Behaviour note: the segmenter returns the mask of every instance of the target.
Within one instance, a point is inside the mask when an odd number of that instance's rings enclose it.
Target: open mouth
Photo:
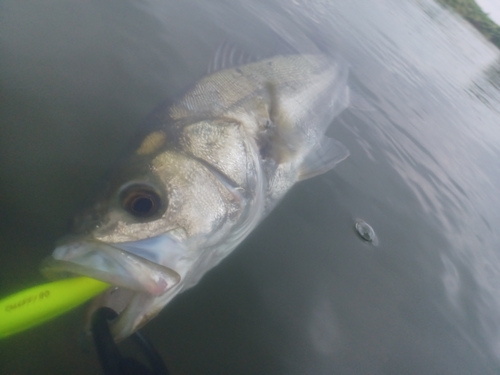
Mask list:
[[[175,259],[163,259],[157,254],[170,254],[170,258],[176,251],[170,252],[164,250],[172,249],[172,241],[167,238],[154,238],[130,243],[110,244],[94,240],[85,239],[68,242],[56,248],[51,257],[45,260],[41,267],[41,272],[50,279],[57,279],[78,276],[86,276],[110,283],[110,288],[95,300],[91,307],[92,310],[102,306],[110,307],[120,314],[114,323],[112,329],[117,340],[124,338],[148,321],[172,298],[168,292],[173,290],[180,282],[181,276],[171,268],[163,265],[165,262],[175,264],[179,262],[179,256]]]

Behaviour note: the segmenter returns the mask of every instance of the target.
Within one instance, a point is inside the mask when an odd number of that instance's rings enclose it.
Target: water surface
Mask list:
[[[496,226],[500,221],[500,55],[470,26],[429,0],[402,0],[205,2],[146,1],[138,2],[63,1],[41,2],[2,1],[0,17],[0,76],[2,107],[0,114],[0,290],[3,295],[44,280],[36,270],[41,260],[51,252],[55,240],[65,233],[67,220],[120,152],[144,116],[162,100],[174,98],[202,74],[215,47],[228,35],[250,51],[271,55],[277,49],[276,34],[300,51],[319,45],[344,57],[351,66],[352,106],[336,119],[328,133],[349,147],[351,156],[327,174],[298,185],[252,235],[226,261],[209,273],[197,287],[176,298],[143,332],[151,338],[174,374],[497,374],[500,367],[500,239]],[[100,368],[92,351],[83,352],[77,339],[84,310],[79,309],[44,326],[0,342],[0,373],[5,374],[94,374]],[[353,225],[361,218],[374,228],[379,243],[375,246],[359,238]]]

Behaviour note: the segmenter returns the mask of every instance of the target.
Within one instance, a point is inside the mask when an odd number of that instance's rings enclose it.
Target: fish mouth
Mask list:
[[[186,262],[182,258],[182,249],[177,242],[167,235],[163,235],[153,238],[132,242],[111,244],[91,239],[71,240],[57,247],[51,256],[42,263],[41,270],[42,274],[50,279],[58,279],[79,276],[85,276],[97,279],[110,284],[110,288],[100,296],[91,304],[90,313],[103,306],[111,307],[120,315],[113,322],[111,329],[117,341],[125,338],[156,315],[167,302],[177,294],[182,276],[174,269]]]

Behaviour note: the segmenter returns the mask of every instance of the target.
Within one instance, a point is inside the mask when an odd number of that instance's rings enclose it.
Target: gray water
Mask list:
[[[4,1],[0,2],[0,292],[2,296],[43,281],[37,270],[40,261],[51,252],[56,239],[65,233],[66,223],[131,137],[143,117],[162,100],[174,98],[202,74],[216,46],[228,36],[249,50],[269,54],[275,50],[275,34],[302,51],[318,43],[344,57],[351,65],[352,106],[336,119],[328,133],[348,147],[352,155],[327,174],[298,185],[252,235],[226,260],[206,276],[198,286],[179,296],[142,331],[152,340],[173,374],[498,374],[500,370],[500,236],[495,228],[500,222],[500,53],[467,24],[430,0],[275,1],[211,1]],[[84,313],[83,307],[42,326],[0,342],[0,374],[99,374],[99,365],[92,350],[83,350],[78,339]],[[357,219],[363,219],[376,230],[378,246],[363,241],[353,229]]]

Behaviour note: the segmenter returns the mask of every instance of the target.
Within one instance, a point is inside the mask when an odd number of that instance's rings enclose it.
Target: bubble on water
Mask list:
[[[364,240],[371,243],[371,244],[376,245],[378,244],[378,239],[372,227],[367,223],[364,220],[358,219],[355,224],[355,228],[360,237]]]

